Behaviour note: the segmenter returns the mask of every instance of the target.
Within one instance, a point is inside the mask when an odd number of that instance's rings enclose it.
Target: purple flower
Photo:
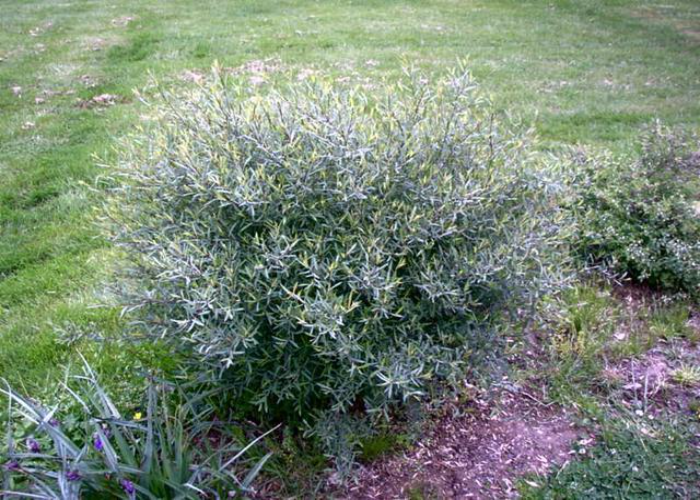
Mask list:
[[[8,462],[4,466],[6,470],[16,472],[21,471],[21,467],[19,463],[15,460],[12,460]]]
[[[101,452],[104,448],[104,444],[102,440],[98,434],[95,434],[93,443],[96,450]]]
[[[135,488],[134,484],[130,481],[126,479],[122,479],[120,482],[121,485],[124,490],[129,496],[133,496],[135,493]]]
[[[81,477],[80,473],[76,470],[72,470],[66,473],[66,477],[67,481],[71,482],[78,481],[82,478]]]
[[[34,439],[33,438],[29,438],[26,442],[28,448],[30,452],[35,453],[39,453],[41,450],[40,444]]]
[[[59,420],[55,418],[51,418],[49,421],[49,425],[50,425],[53,427],[58,427],[60,424]]]

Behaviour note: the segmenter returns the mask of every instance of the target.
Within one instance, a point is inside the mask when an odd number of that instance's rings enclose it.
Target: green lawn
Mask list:
[[[44,386],[45,380],[73,358],[76,349],[58,341],[56,331],[67,327],[111,333],[122,327],[118,312],[103,294],[115,261],[113,252],[90,222],[101,194],[89,188],[101,173],[95,156],[108,157],[115,139],[137,124],[144,109],[131,91],[145,87],[150,72],[165,83],[177,84],[187,71],[206,71],[216,59],[225,67],[237,67],[251,61],[270,59],[267,65],[371,81],[397,77],[404,61],[440,73],[464,59],[500,109],[509,110],[536,128],[544,149],[576,144],[625,150],[641,128],[655,117],[696,130],[700,128],[700,7],[698,0],[666,0],[663,4],[646,0],[376,0],[372,1],[238,0],[68,0],[0,0],[0,376],[30,389]],[[158,353],[110,351],[89,344],[81,346],[101,370],[125,381],[137,353],[142,362],[151,363]],[[100,94],[116,95],[118,103],[108,107],[79,105]]]

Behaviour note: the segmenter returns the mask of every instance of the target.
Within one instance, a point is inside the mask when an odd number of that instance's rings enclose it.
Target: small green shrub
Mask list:
[[[256,87],[215,77],[188,93],[164,94],[165,105],[154,106],[154,125],[131,138],[123,148],[108,212],[115,241],[126,251],[131,273],[124,283],[128,308],[143,331],[195,356],[196,370],[216,372],[234,396],[281,416],[298,415],[313,422],[319,411],[387,416],[392,404],[422,395],[431,384],[457,382],[469,367],[467,354],[505,312],[527,312],[538,298],[558,285],[562,272],[560,218],[551,168],[531,150],[529,137],[498,125],[489,105],[468,74],[457,74],[433,84],[412,73],[399,84],[383,86],[370,96],[362,87],[334,87],[321,80],[276,88]]]
[[[578,202],[575,207],[579,222],[574,245],[578,254],[588,262],[600,264],[618,274],[658,288],[697,294],[700,289],[700,217],[698,209],[698,171],[700,167],[699,144],[696,140],[663,127],[657,123],[642,139],[642,155],[637,160],[591,157],[581,158],[579,176],[575,186]]]
[[[161,395],[163,385],[150,384],[147,408],[143,415],[122,415],[97,380],[91,368],[86,363],[83,374],[73,377],[64,388],[69,397],[64,406],[48,408],[8,388],[0,390],[7,398],[8,406],[3,408],[7,432],[4,438],[5,449],[0,452],[0,498],[91,499],[121,498],[130,499],[176,499],[225,498],[252,491],[252,483],[270,455],[250,464],[245,455],[254,442],[246,446],[239,446],[227,427],[211,418],[210,410],[198,411],[192,403],[185,401],[172,410]]]

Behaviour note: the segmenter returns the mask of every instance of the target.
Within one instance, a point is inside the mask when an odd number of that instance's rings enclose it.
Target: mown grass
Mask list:
[[[101,173],[94,156],[109,157],[114,138],[129,132],[144,111],[131,90],[146,86],[149,72],[167,84],[179,84],[183,71],[206,70],[216,59],[225,67],[236,67],[251,60],[273,58],[286,68],[311,69],[337,76],[367,79],[367,84],[382,78],[395,79],[405,61],[440,73],[464,57],[499,108],[519,115],[541,135],[544,149],[576,144],[625,150],[641,128],[653,118],[694,129],[700,129],[700,5],[694,0],[669,0],[662,5],[648,0],[472,0],[271,1],[155,0],[149,2],[86,0],[56,3],[45,0],[0,0],[0,305],[0,378],[37,390],[81,349],[104,374],[125,385],[140,367],[169,361],[158,350],[118,349],[87,343],[62,344],[56,334],[64,325],[109,334],[124,328],[118,310],[101,297],[115,260],[112,250],[90,222],[101,195],[89,188]],[[107,93],[119,96],[119,104],[108,107],[80,107],[77,102]],[[584,327],[588,318],[580,317],[585,347],[596,350],[596,338],[607,326]],[[584,377],[595,369],[591,358],[570,360],[571,374]],[[562,397],[579,389],[561,382]],[[677,320],[658,319],[661,330]],[[597,307],[611,307],[605,298]]]

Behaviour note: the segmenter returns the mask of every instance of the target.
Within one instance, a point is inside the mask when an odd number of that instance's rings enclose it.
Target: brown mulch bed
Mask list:
[[[362,469],[354,483],[343,491],[332,494],[333,498],[356,499],[401,499],[406,498],[477,499],[512,498],[518,496],[514,485],[519,477],[528,474],[540,475],[549,472],[552,465],[566,463],[572,455],[572,444],[581,438],[586,445],[591,439],[574,425],[569,414],[559,407],[539,403],[525,392],[500,390],[492,401],[474,401],[457,416],[445,417],[434,426],[434,430],[405,453],[380,460]]]

